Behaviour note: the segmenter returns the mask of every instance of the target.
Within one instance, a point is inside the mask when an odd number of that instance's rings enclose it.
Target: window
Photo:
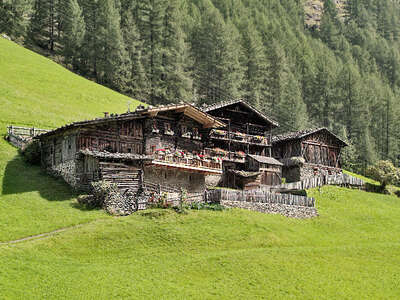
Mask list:
[[[130,153],[132,152],[131,148],[127,148],[127,152]]]

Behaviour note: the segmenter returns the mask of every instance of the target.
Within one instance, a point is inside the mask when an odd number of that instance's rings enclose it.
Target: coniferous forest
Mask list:
[[[397,163],[397,157],[400,153],[400,30],[400,3],[388,0],[346,0],[339,13],[334,0],[325,0],[319,26],[308,26],[305,21],[304,1],[299,0],[57,0],[3,0],[0,4],[0,30],[31,49],[48,55],[71,70],[115,90],[151,104],[161,104],[184,101],[200,104],[241,98],[251,103],[281,124],[278,132],[325,126],[346,139],[350,145],[344,152],[342,160],[346,169],[362,172],[366,165],[378,159],[389,159]]]

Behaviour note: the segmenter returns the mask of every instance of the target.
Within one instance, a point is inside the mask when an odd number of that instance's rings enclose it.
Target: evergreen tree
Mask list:
[[[265,74],[268,69],[268,63],[265,55],[263,42],[260,35],[253,24],[243,21],[245,22],[240,29],[242,33],[242,38],[243,58],[242,63],[244,67],[244,77],[242,89],[243,91],[243,98],[257,107],[260,107],[265,95],[265,88],[264,84],[265,78]]]
[[[180,23],[181,17],[179,14],[178,0],[169,0],[165,12],[163,24],[163,40],[162,65],[163,69],[162,80],[162,89],[164,93],[163,98],[167,103],[176,102],[180,100],[188,100],[192,99],[191,90],[192,92],[192,81],[188,72],[188,63],[189,59],[188,54],[188,47],[185,41],[185,36]]]
[[[211,103],[229,98],[239,98],[241,94],[239,90],[243,74],[239,59],[240,55],[239,38],[237,30],[232,23],[225,24],[221,14],[214,8],[206,5],[202,13],[201,24],[197,27],[194,34],[197,38],[192,42],[192,50],[194,57],[194,73],[195,77],[194,82],[199,101],[202,103]]]
[[[0,3],[0,32],[4,32],[13,38],[17,38],[25,36],[28,24],[27,17],[29,15],[31,8],[31,0],[5,0]]]
[[[128,6],[128,7],[123,8],[122,15],[121,23],[122,33],[124,41],[126,47],[126,51],[129,57],[129,76],[126,88],[126,93],[138,99],[145,100],[149,92],[148,80],[142,63],[142,43],[136,24],[134,20],[133,7]]]
[[[125,50],[125,47],[120,28],[120,16],[113,0],[99,0],[98,5],[98,17],[99,21],[96,30],[96,34],[98,42],[97,54],[97,68],[96,73],[98,82],[103,83],[119,91],[124,91],[128,80],[128,73],[127,66],[129,66],[129,57]]]
[[[54,51],[55,48],[57,24],[59,23],[60,14],[58,9],[56,0],[35,0],[34,9],[34,13],[31,22],[29,37],[41,47]]]
[[[73,70],[78,70],[80,66],[80,62],[79,60],[85,35],[85,24],[82,10],[77,1],[78,0],[68,0],[65,11],[64,22],[64,29],[63,40],[62,40],[64,47],[63,53],[67,64],[70,63],[72,64]]]

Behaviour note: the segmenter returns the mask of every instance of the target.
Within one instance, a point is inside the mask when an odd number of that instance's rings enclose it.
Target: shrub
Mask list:
[[[398,184],[400,179],[400,172],[398,168],[394,167],[394,165],[389,161],[381,161],[383,160],[379,161],[374,165],[368,167],[366,171],[367,176],[368,176],[377,181],[381,184],[382,189],[383,189],[389,184]]]
[[[39,165],[41,161],[41,151],[40,142],[36,140],[33,140],[29,142],[19,150],[25,161],[31,164],[35,165]]]

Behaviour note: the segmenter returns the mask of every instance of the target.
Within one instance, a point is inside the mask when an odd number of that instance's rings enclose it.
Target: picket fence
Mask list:
[[[265,186],[261,189],[274,190],[302,190],[309,189],[317,187],[320,187],[324,185],[336,185],[356,187],[362,187],[366,184],[362,179],[343,173],[341,174],[329,175],[317,177],[309,178],[296,182],[272,186]]]
[[[284,194],[272,193],[268,191],[264,190],[255,190],[241,191],[225,189],[216,189],[214,190],[207,190],[205,193],[205,201],[219,203],[225,201],[240,201],[261,203],[278,204],[299,206],[310,207],[315,207],[315,199],[303,196],[294,195],[290,194]]]

